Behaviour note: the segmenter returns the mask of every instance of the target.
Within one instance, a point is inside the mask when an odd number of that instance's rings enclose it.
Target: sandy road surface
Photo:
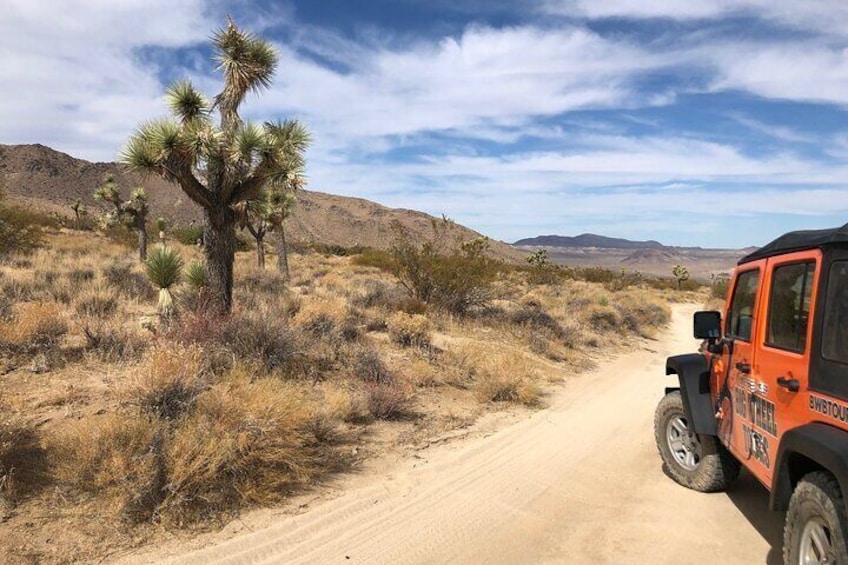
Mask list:
[[[313,563],[322,564],[477,563],[660,564],[736,563],[741,564],[780,563],[782,515],[767,511],[767,492],[746,474],[729,493],[704,495],[679,487],[663,474],[654,443],[652,427],[653,410],[669,380],[663,375],[666,355],[694,350],[696,344],[690,336],[692,306],[676,306],[671,327],[658,341],[634,341],[634,351],[602,365],[598,370],[569,381],[550,401],[552,406],[488,436],[423,450],[417,459],[404,462],[380,480],[320,503],[302,515],[282,517],[269,527],[172,559],[172,563],[220,564]]]

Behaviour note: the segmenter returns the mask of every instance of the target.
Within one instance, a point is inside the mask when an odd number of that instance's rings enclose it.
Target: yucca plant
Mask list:
[[[236,245],[235,229],[237,221],[235,206],[242,202],[259,198],[264,187],[289,183],[300,175],[305,165],[304,153],[310,139],[307,129],[297,121],[267,122],[261,125],[243,121],[239,115],[239,109],[248,93],[269,87],[278,62],[278,56],[271,43],[238,28],[231,19],[226,26],[214,33],[212,41],[219,70],[223,73],[224,83],[221,92],[210,101],[188,81],[180,81],[167,88],[166,98],[175,118],[146,122],[132,135],[119,158],[131,171],[159,176],[179,185],[188,197],[202,208],[205,222],[203,244],[211,305],[221,313],[228,314],[232,307],[233,268]],[[212,120],[215,112],[220,118],[217,124]]]
[[[172,315],[174,310],[174,304],[170,289],[180,282],[183,266],[183,262],[178,253],[170,248],[163,246],[157,246],[145,262],[146,273],[153,284],[160,288],[158,306],[158,311],[161,316],[166,319]]]
[[[194,290],[201,290],[207,286],[205,265],[200,261],[194,260],[187,265],[184,272],[186,281]]]

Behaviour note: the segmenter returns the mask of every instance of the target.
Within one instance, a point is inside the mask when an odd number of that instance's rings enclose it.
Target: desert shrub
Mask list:
[[[150,300],[155,296],[155,291],[151,286],[145,275],[136,271],[131,263],[121,262],[114,262],[103,269],[102,276],[108,285],[112,287],[122,295],[128,298],[136,298]]]
[[[343,300],[312,300],[303,303],[293,319],[294,324],[306,332],[316,337],[329,337],[338,331],[347,318],[347,306]]]
[[[394,260],[391,253],[385,250],[371,249],[369,248],[352,258],[352,264],[356,266],[373,267],[388,272],[392,271],[394,264]]]
[[[370,249],[361,245],[356,245],[348,247],[336,244],[324,244],[314,243],[309,247],[316,252],[328,256],[352,256],[359,255]]]
[[[366,398],[369,413],[376,419],[383,419],[388,420],[400,418],[408,413],[414,396],[411,386],[396,380],[386,382],[365,382],[365,389]]]
[[[514,324],[528,327],[532,329],[548,331],[552,336],[558,338],[563,338],[567,335],[561,324],[547,312],[538,303],[532,302],[523,304],[520,308],[509,315],[510,322]]]
[[[204,229],[202,225],[192,225],[190,226],[176,227],[172,232],[173,237],[179,242],[185,245],[196,245],[202,242],[204,234]]]
[[[388,370],[377,351],[372,349],[366,349],[359,352],[355,355],[351,370],[354,376],[363,381],[373,383],[390,383],[396,381],[395,375]]]
[[[403,347],[429,347],[431,340],[431,327],[428,317],[417,314],[411,315],[401,312],[397,312],[390,317],[387,322],[389,334],[391,341]]]
[[[0,350],[15,353],[26,353],[45,352],[56,348],[62,338],[68,332],[68,325],[57,306],[49,303],[23,303],[18,305],[11,317],[0,321]]]
[[[594,283],[610,283],[620,276],[619,272],[610,269],[599,267],[587,267],[583,268],[575,269],[575,275],[578,279]]]
[[[148,521],[155,516],[156,511],[164,496],[166,473],[162,450],[166,429],[162,423],[148,415],[136,413],[112,413],[81,420],[59,428],[48,441],[53,463],[53,472],[61,485],[105,498],[116,513],[134,522]]]
[[[0,296],[0,321],[4,320],[11,317],[13,311],[14,299],[10,296],[3,292]]]
[[[140,335],[124,324],[109,322],[95,318],[84,318],[81,323],[82,332],[86,340],[86,350],[95,354],[103,361],[115,363],[119,362],[134,361],[140,359],[150,345],[150,341],[146,336]]]
[[[165,498],[160,508],[160,515],[169,521],[190,522],[254,503],[268,503],[280,500],[295,486],[308,481],[317,473],[317,462],[320,452],[308,430],[312,409],[311,403],[297,390],[277,380],[268,378],[255,381],[244,379],[222,383],[202,395],[191,414],[179,423],[167,445],[166,456],[168,473]]]
[[[48,476],[44,451],[41,445],[40,435],[35,427],[27,423],[5,406],[0,406],[0,507],[5,503],[10,504],[32,493],[47,482]]]
[[[249,313],[238,311],[229,316],[220,316],[209,310],[202,309],[195,312],[182,314],[170,327],[167,334],[168,338],[179,343],[196,345],[204,349],[217,370],[219,364],[225,369],[230,369],[231,362],[225,362],[234,358],[246,363],[254,362],[267,371],[280,370],[284,372],[292,372],[299,368],[304,361],[302,337],[299,331],[289,326],[288,321],[281,316],[273,316],[266,313]],[[223,358],[225,363],[218,362]]]
[[[199,290],[207,286],[207,278],[205,265],[202,261],[196,260],[192,260],[185,268],[185,278],[188,284],[195,290]]]
[[[86,317],[97,318],[106,318],[115,314],[118,307],[118,297],[114,291],[108,286],[100,284],[92,284],[83,289],[77,296],[75,302],[75,309],[78,315]]]
[[[719,279],[711,285],[710,290],[710,297],[717,299],[724,300],[727,298],[730,281],[729,279]]]
[[[0,259],[8,258],[12,254],[24,255],[41,246],[43,241],[43,227],[49,227],[55,228],[56,224],[46,216],[26,209],[15,207],[8,207],[3,204],[3,196],[0,192]]]
[[[453,224],[434,222],[435,239],[418,246],[404,231],[398,230],[390,252],[392,260],[388,269],[413,298],[445,309],[451,312],[461,314],[473,307],[486,305],[492,297],[494,284],[501,269],[501,263],[487,256],[488,240],[481,238],[462,243],[449,244],[447,239]]]
[[[87,268],[79,268],[77,269],[73,269],[67,272],[66,276],[70,282],[76,285],[80,285],[94,280],[95,276],[94,270]]]
[[[650,288],[658,290],[674,290],[695,291],[702,287],[700,282],[695,279],[690,278],[679,283],[676,279],[672,278],[658,277],[646,278],[644,282]]]
[[[135,371],[130,385],[125,393],[127,403],[139,407],[141,411],[165,420],[173,420],[178,418],[190,408],[199,394],[209,386],[208,363],[203,350],[198,347],[166,346],[151,350],[144,361]]]
[[[607,302],[600,302],[588,306],[586,314],[587,318],[593,329],[600,332],[618,330],[621,325],[621,320],[618,311]]]
[[[515,352],[481,352],[473,362],[473,387],[476,398],[481,402],[513,402],[530,406],[538,404],[542,394],[538,381],[538,376],[535,371],[529,368],[527,361],[523,356]]]
[[[614,306],[619,315],[618,321],[621,327],[627,331],[636,333],[643,336],[648,335],[652,330],[666,325],[670,319],[670,310],[666,305],[646,293],[639,293],[634,295],[623,295],[619,297]]]

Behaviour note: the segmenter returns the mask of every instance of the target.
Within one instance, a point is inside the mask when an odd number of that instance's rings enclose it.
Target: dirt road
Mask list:
[[[634,340],[632,352],[603,364],[597,371],[567,381],[563,389],[550,399],[551,406],[490,435],[423,450],[416,459],[402,462],[387,476],[320,504],[297,516],[284,516],[269,527],[177,558],[172,562],[201,564],[246,563],[387,564],[410,563],[516,563],[621,564],[780,563],[782,515],[767,511],[767,492],[746,474],[728,494],[704,495],[679,487],[663,474],[652,436],[653,409],[671,379],[664,376],[664,360],[668,354],[692,351],[697,345],[690,336],[692,307],[676,306],[670,329],[657,341]]]

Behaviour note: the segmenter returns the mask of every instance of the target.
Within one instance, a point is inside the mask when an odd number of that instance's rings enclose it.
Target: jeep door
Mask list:
[[[760,465],[752,469],[763,483],[770,486],[778,447],[783,433],[803,423],[801,419],[804,415],[813,329],[812,318],[821,267],[821,250],[810,250],[770,258],[767,262],[764,281],[761,294],[760,311],[765,314],[758,319],[755,361],[750,374],[754,391],[749,398],[748,424],[743,431],[745,446],[744,455],[756,460]]]
[[[713,381],[718,388],[714,393],[718,400],[720,420],[718,430],[721,441],[742,461],[747,451],[745,431],[748,427],[748,400],[750,393],[750,373],[755,361],[755,351],[754,344],[756,339],[757,321],[761,318],[760,293],[766,265],[765,259],[745,264],[736,271],[728,305],[724,318],[724,333],[727,343],[720,357],[713,364]]]

